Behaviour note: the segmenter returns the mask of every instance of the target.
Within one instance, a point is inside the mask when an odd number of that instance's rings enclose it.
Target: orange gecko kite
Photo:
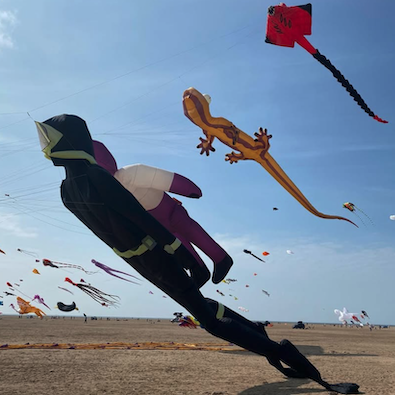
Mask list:
[[[196,147],[201,149],[201,154],[206,153],[207,157],[211,151],[216,151],[212,146],[215,137],[229,147],[239,151],[239,153],[232,152],[226,155],[225,160],[231,163],[236,163],[240,160],[253,160],[257,162],[262,166],[304,207],[310,212],[316,216],[326,219],[337,219],[346,221],[356,226],[353,222],[346,218],[339,216],[328,215],[320,212],[313,206],[286,174],[274,159],[268,152],[270,145],[269,140],[272,136],[267,134],[267,130],[260,128],[258,133],[254,133],[255,139],[249,136],[226,119],[221,117],[212,117],[209,110],[209,106],[211,99],[209,95],[203,95],[197,90],[191,87],[184,92],[183,99],[184,114],[196,125],[202,129],[207,139],[200,138],[201,143]]]

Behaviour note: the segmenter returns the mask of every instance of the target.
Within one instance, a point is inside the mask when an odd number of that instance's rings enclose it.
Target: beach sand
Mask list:
[[[168,320],[126,319],[100,319],[84,323],[83,318],[33,319],[0,316],[0,345],[9,344],[0,349],[0,394],[15,395],[27,395],[152,394],[183,394],[216,395],[234,394],[249,395],[275,395],[330,394],[320,386],[309,380],[288,379],[268,364],[265,358],[243,350],[211,335],[201,328],[191,329],[179,327]],[[369,395],[395,395],[395,328],[369,330],[369,328],[347,328],[329,325],[316,325],[304,330],[292,329],[292,325],[274,323],[267,331],[272,340],[289,339],[311,360],[327,382],[354,382],[360,385],[360,392]],[[173,343],[186,343],[186,348]],[[169,349],[157,349],[161,346]]]

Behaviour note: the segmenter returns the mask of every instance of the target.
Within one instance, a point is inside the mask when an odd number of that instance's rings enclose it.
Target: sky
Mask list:
[[[29,299],[38,293],[52,309],[40,306],[47,314],[66,315],[55,308],[57,302],[78,304],[80,315],[172,318],[173,312],[183,310],[108,248],[62,205],[59,188],[65,172],[43,157],[33,120],[42,121],[62,113],[75,114],[86,120],[93,138],[105,142],[120,166],[141,163],[184,175],[198,185],[204,194],[199,200],[176,196],[196,221],[233,257],[234,264],[228,276],[238,280],[230,285],[207,283],[201,292],[254,320],[324,322],[339,322],[333,310],[345,307],[352,312],[368,311],[372,323],[395,325],[395,222],[388,217],[395,214],[395,140],[394,25],[380,13],[395,14],[395,1],[379,0],[374,10],[370,0],[312,1],[313,26],[309,41],[339,69],[361,95],[370,108],[390,123],[380,124],[364,113],[329,72],[301,47],[288,48],[265,44],[267,7],[274,4],[264,0],[234,1],[157,0],[134,2],[123,0],[97,1],[0,1],[0,247],[6,254],[0,256],[0,292],[8,291],[7,280]],[[309,200],[322,213],[345,216],[358,224],[359,229],[344,221],[321,219],[310,214],[257,163],[248,161],[231,165],[223,159],[230,149],[217,140],[213,144],[216,150],[206,157],[196,147],[204,133],[183,115],[182,92],[191,86],[211,96],[210,114],[228,119],[250,136],[262,126],[272,135],[270,153]],[[102,307],[80,290],[63,281],[66,276],[77,282],[82,279],[105,292],[121,297],[119,308]],[[94,267],[91,258],[140,278],[137,285],[114,278]],[[55,269],[42,266],[41,258],[78,265],[97,273],[89,275],[78,269]],[[11,315],[17,298],[3,295],[0,312]],[[351,213],[342,207],[344,202],[352,202],[364,212]],[[244,248],[265,259],[263,263],[243,253]],[[211,272],[214,266],[210,258],[200,253]],[[74,295],[57,288],[66,286]],[[239,312],[238,307],[245,307],[249,312]],[[31,273],[36,267],[41,275]]]

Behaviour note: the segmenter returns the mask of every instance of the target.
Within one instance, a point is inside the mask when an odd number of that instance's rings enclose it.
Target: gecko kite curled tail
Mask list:
[[[358,227],[355,223],[348,219],[340,216],[327,215],[318,211],[308,200],[302,193],[268,152],[270,146],[269,139],[273,136],[267,135],[267,131],[260,128],[258,132],[254,134],[256,138],[254,139],[238,128],[225,118],[219,117],[212,117],[209,110],[209,101],[199,91],[194,88],[189,88],[184,92],[183,99],[184,114],[195,124],[202,129],[207,139],[200,138],[201,143],[196,147],[201,149],[201,154],[206,153],[207,157],[211,151],[216,151],[212,146],[215,137],[229,147],[239,151],[239,153],[232,152],[226,155],[225,160],[231,163],[236,163],[240,160],[254,160],[267,170],[271,176],[275,178],[299,203],[315,216],[326,219],[337,219],[346,221]]]

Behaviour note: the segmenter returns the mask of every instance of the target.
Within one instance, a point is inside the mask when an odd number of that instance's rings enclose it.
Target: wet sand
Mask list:
[[[84,323],[83,318],[36,319],[0,316],[0,345],[9,345],[0,349],[0,394],[15,395],[42,395],[65,394],[75,395],[106,394],[180,394],[221,395],[230,394],[253,395],[330,394],[311,380],[288,379],[269,365],[265,358],[243,350],[211,335],[201,328],[193,329],[183,328],[166,320],[127,319],[100,319]],[[359,384],[361,394],[395,395],[395,328],[370,330],[366,328],[347,328],[317,325],[305,330],[292,329],[291,325],[275,323],[268,331],[269,336],[276,341],[286,338],[293,342],[315,365],[328,382],[355,382]]]

